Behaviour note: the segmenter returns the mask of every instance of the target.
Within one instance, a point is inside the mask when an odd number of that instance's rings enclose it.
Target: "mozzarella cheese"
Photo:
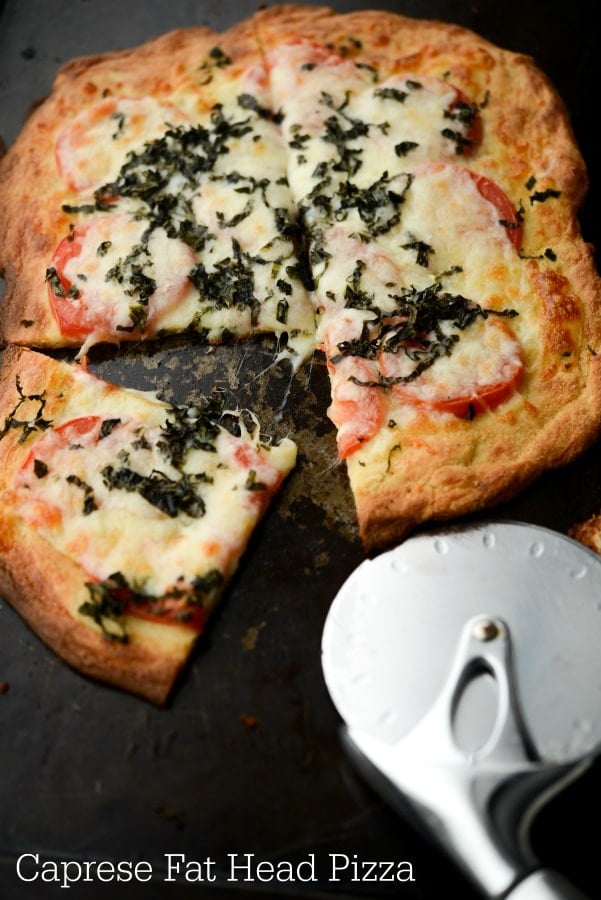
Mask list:
[[[86,147],[92,142],[96,150],[88,165],[98,173],[96,158],[106,160],[107,181],[95,187],[95,204],[72,205],[93,233],[111,229],[113,246],[111,256],[128,261],[142,248],[149,267],[177,270],[177,289],[162,293],[159,285],[148,301],[153,315],[143,318],[142,332],[148,336],[171,331],[198,330],[210,343],[260,333],[275,334],[280,354],[289,358],[296,368],[313,350],[314,312],[296,255],[296,211],[286,179],[285,150],[278,127],[271,114],[264,70],[254,66],[233,80],[215,78],[210,88],[220,100],[209,108],[199,108],[172,113],[149,99],[147,139],[139,146],[145,102],[123,100],[101,103],[72,121],[60,138],[57,151],[59,169],[67,183],[88,183],[95,179],[87,172]],[[92,299],[106,291],[107,317],[91,331],[85,348],[113,333],[113,339],[141,330],[131,327],[131,296],[123,289],[118,310],[118,288],[107,275],[106,265],[86,273],[86,291],[82,290],[82,307],[99,306]],[[197,85],[191,96],[200,97]],[[157,231],[167,239],[156,240]],[[129,113],[132,102],[137,114]]]
[[[81,193],[92,193],[95,189],[117,177],[124,159],[128,153],[137,151],[147,142],[164,134],[168,125],[177,126],[187,121],[185,114],[173,104],[160,103],[152,97],[130,98],[107,97],[84,109],[72,119],[65,123],[59,133],[56,145],[56,161],[59,172],[68,186]]]
[[[9,492],[16,513],[60,552],[79,563],[91,582],[104,582],[117,572],[143,597],[160,598],[217,571],[222,586],[230,579],[252,531],[276,489],[295,464],[296,447],[289,439],[277,445],[265,445],[258,436],[258,425],[249,432],[241,415],[228,414],[227,419],[236,426],[228,430],[220,421],[219,411],[208,408],[174,409],[149,396],[121,389],[110,389],[84,371],[76,370],[77,397],[65,405],[65,415],[74,415],[37,437]],[[212,593],[206,602],[211,607],[217,598]]]

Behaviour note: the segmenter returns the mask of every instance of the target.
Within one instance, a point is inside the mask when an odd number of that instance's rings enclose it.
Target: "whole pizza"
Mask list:
[[[368,554],[390,546],[427,521],[455,518],[510,498],[544,471],[570,462],[596,439],[601,422],[601,282],[576,218],[587,187],[586,171],[562,101],[532,59],[495,46],[465,28],[373,10],[340,15],[328,8],[290,5],[268,8],[221,34],[200,27],[174,31],[131,50],[73,60],[60,70],[50,96],[36,108],[0,165],[0,261],[7,286],[0,313],[4,351],[0,380],[0,588],[40,636],[78,670],[163,704],[277,488],[295,465],[294,434],[280,444],[268,438],[271,424],[213,394],[191,409],[100,380],[86,366],[98,345],[161,341],[173,333],[210,346],[272,336],[274,358],[295,373],[317,356],[327,365],[331,393],[328,411],[354,498],[359,532]]]

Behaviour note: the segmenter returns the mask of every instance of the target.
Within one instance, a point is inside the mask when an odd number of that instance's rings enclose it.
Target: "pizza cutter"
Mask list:
[[[373,559],[364,561],[343,584],[328,613],[323,636],[323,671],[331,697],[344,722],[342,732],[345,745],[362,772],[386,798],[430,834],[471,877],[484,896],[525,900],[583,900],[583,894],[556,872],[541,867],[528,842],[529,824],[542,805],[592,764],[601,746],[601,558],[571,539],[547,529],[517,522],[499,522],[422,534]]]

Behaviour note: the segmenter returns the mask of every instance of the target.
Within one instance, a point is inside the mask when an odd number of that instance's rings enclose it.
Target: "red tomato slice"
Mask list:
[[[106,327],[105,317],[100,309],[96,311],[86,305],[81,288],[75,288],[74,284],[66,277],[64,270],[68,263],[80,255],[85,234],[87,230],[85,226],[78,226],[71,235],[63,239],[56,249],[50,270],[52,277],[47,279],[49,300],[62,334],[66,337],[82,340],[95,331]]]
[[[113,266],[121,262],[141,240],[144,224],[125,214],[100,214],[78,226],[58,245],[48,270],[47,281],[49,301],[62,334],[80,342],[92,337],[96,342],[102,341],[136,339],[142,331],[150,336],[154,333],[156,320],[176,305],[190,285],[188,274],[194,262],[194,252],[182,241],[168,238],[161,229],[154,231],[148,241],[149,253],[143,260],[154,280],[153,293],[146,299],[144,324],[134,329],[129,311],[137,304],[136,296],[127,294],[127,284],[107,276]]]
[[[99,430],[102,419],[98,416],[86,416],[74,419],[57,426],[45,434],[30,451],[21,467],[21,472],[32,468],[36,459],[43,462],[51,457],[59,447],[74,443],[79,442],[86,436],[91,437],[91,432]],[[93,441],[96,442],[98,435],[96,434]]]
[[[56,166],[63,180],[72,189],[78,191],[90,191],[116,178],[128,152],[143,146],[147,142],[162,136],[169,126],[177,126],[190,120],[173,104],[159,102],[151,97],[132,98],[109,97],[104,98],[84,109],[76,116],[65,123],[59,133],[55,148]]]
[[[198,633],[202,632],[208,618],[209,612],[199,603],[189,603],[185,591],[181,596],[177,590],[172,596],[168,593],[161,597],[153,597],[143,598],[139,595],[135,596],[129,588],[119,588],[114,591],[114,596],[122,605],[124,615],[130,616],[153,622],[170,625],[182,625]]]
[[[460,418],[468,418],[476,414],[492,410],[504,402],[518,389],[523,377],[523,367],[516,366],[509,380],[495,384],[480,387],[476,386],[471,394],[462,398],[451,398],[438,400],[431,404],[433,409],[451,413]]]
[[[442,357],[413,381],[392,385],[392,393],[402,404],[449,413],[461,418],[465,418],[494,409],[511,397],[521,384],[524,368],[519,345],[510,328],[501,319],[489,319],[471,328],[479,328],[479,333],[471,336],[472,347],[463,359],[454,355],[461,353],[461,341],[450,357]],[[382,353],[379,361],[384,376],[394,376],[407,373],[402,368],[408,364],[401,351],[395,354]],[[463,339],[470,340],[470,334],[467,330]],[[407,372],[412,368],[412,363],[407,366]]]
[[[504,225],[508,237],[518,252],[522,244],[523,230],[523,225],[513,205],[505,193],[497,184],[487,177],[470,170],[466,170],[474,181],[481,196],[495,207],[499,215],[499,221]]]
[[[382,389],[378,387],[369,387],[350,381],[353,377],[360,381],[369,382],[378,377],[375,366],[358,357],[346,357],[336,364],[328,362],[332,388],[332,401],[327,414],[337,428],[337,446],[340,459],[344,459],[361,448],[364,444],[376,435],[383,425],[388,407],[388,402]]]

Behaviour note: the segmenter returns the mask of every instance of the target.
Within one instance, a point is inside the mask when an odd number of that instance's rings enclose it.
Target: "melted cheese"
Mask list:
[[[116,420],[106,415],[70,419],[38,438],[12,487],[17,514],[27,523],[37,529],[56,549],[79,562],[90,579],[101,581],[119,571],[142,593],[159,597],[177,582],[187,583],[215,569],[229,579],[255,525],[277,487],[295,464],[296,448],[289,439],[276,446],[266,446],[243,429],[240,438],[219,427],[211,450],[192,446],[177,464],[165,447],[173,417],[169,407],[134,392],[114,389],[105,407],[119,413]],[[85,389],[88,376],[78,371],[78,379]],[[202,438],[202,419],[198,419],[198,437]],[[87,403],[71,404],[85,412]],[[196,423],[193,410],[186,424]],[[94,378],[91,388],[102,384]]]
[[[169,126],[177,126],[187,121],[187,117],[174,105],[160,103],[152,97],[134,98],[120,98],[108,97],[86,108],[64,125],[59,134],[56,146],[56,158],[58,170],[68,186],[79,192],[88,193],[117,177],[126,154],[140,149],[147,142],[162,135]]]
[[[173,125],[152,139],[157,114],[153,106],[149,113],[149,142],[122,155],[116,176],[96,190],[101,203],[109,201],[113,214],[132,218],[154,234],[159,224],[172,241],[153,247],[148,244],[150,265],[171,267],[184,282],[174,304],[159,297],[151,299],[154,314],[145,324],[145,334],[194,328],[212,342],[232,337],[241,338],[257,332],[275,334],[282,355],[288,356],[296,367],[312,354],[315,312],[300,275],[294,240],[296,209],[286,181],[286,153],[278,127],[269,112],[270,97],[263,68],[257,66],[235,78],[210,85],[220,103],[210,108],[197,108],[191,124],[179,124],[174,115]],[[64,138],[58,146],[64,172],[79,171],[83,146],[92,140],[99,156],[110,158],[111,173],[118,149],[126,150],[125,135],[145,132],[138,120],[116,140],[113,105],[107,105],[104,123],[99,106],[77,125],[77,140]],[[123,337],[122,321],[127,315],[128,299],[123,298],[121,312],[93,331],[86,345],[106,339],[118,318],[118,329]],[[116,253],[127,256],[132,247],[132,226],[115,229],[113,240]],[[94,286],[109,293],[108,305],[115,308],[114,284],[105,289],[101,264]],[[184,241],[191,258],[183,262],[177,245]],[[142,101],[137,101],[141,119]]]
[[[189,289],[188,273],[193,265],[193,253],[183,241],[169,237],[163,228],[148,229],[147,224],[125,214],[110,213],[96,215],[78,229],[62,244],[58,255],[66,257],[59,273],[66,283],[76,289],[76,296],[68,298],[70,313],[77,318],[88,336],[81,352],[85,353],[90,344],[103,340],[113,340],[121,332],[138,331],[136,313],[142,317],[143,327],[149,334],[154,334],[168,311],[178,305]]]
[[[421,162],[439,159],[455,159],[471,146],[470,120],[477,114],[453,86],[439,79],[417,75],[393,76],[378,84],[374,72],[333,54],[327,55],[309,42],[301,41],[275,49],[269,56],[275,107],[283,111],[283,130],[288,146],[288,176],[296,201],[310,208],[316,197],[333,199],[340,184],[348,180],[360,188],[367,188],[385,174],[390,179]]]

